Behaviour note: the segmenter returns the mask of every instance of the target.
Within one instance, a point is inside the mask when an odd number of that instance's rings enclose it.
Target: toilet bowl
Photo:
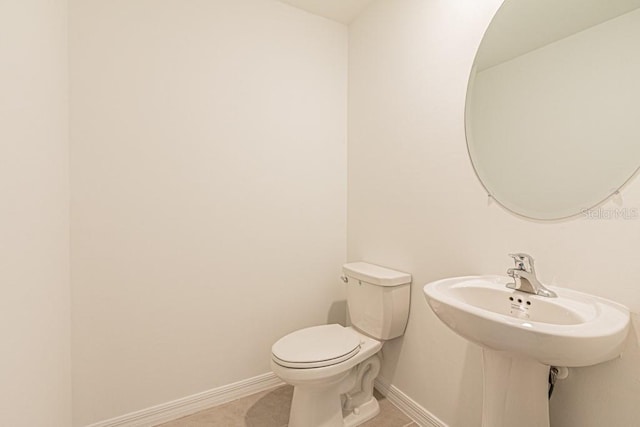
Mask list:
[[[373,381],[379,372],[380,362],[377,354],[384,344],[353,329],[336,324],[331,324],[302,329],[284,337],[273,345],[271,367],[274,373],[284,381],[294,386],[294,393],[289,423],[289,427],[329,427],[356,426],[372,418],[379,413],[378,401],[373,397]],[[353,399],[358,399],[358,404],[354,406]]]
[[[314,326],[293,332],[278,340],[272,347],[271,368],[277,376],[294,387],[289,423],[289,427],[355,427],[376,416],[379,412],[379,405],[373,394],[374,381],[380,370],[380,359],[378,355],[385,341],[403,335],[408,318],[411,275],[362,262],[343,265],[343,280],[347,285],[347,298],[349,312],[353,325],[348,327],[336,324]]]

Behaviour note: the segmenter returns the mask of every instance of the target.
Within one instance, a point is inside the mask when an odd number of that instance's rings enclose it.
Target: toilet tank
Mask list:
[[[406,328],[409,313],[411,276],[410,274],[363,262],[355,262],[343,265],[343,273],[347,281],[347,297],[348,311],[352,325],[365,334],[379,340],[389,340],[403,335]]]

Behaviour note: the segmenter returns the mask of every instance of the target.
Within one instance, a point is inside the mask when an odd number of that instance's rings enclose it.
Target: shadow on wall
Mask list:
[[[636,343],[636,347],[637,349],[640,345],[640,314],[636,313],[631,313],[631,330],[630,334],[634,334],[635,332]]]
[[[391,385],[395,377],[395,373],[397,368],[403,341],[404,341],[404,336],[384,343],[381,352],[379,353],[384,369],[378,378],[384,383]]]
[[[452,425],[458,426],[469,426],[480,425],[482,413],[482,399],[477,398],[483,394],[482,383],[483,383],[482,374],[482,350],[479,346],[468,343],[466,347],[465,357],[462,372],[459,377],[458,394],[458,401],[461,408],[465,408],[465,411],[457,411],[455,421]]]
[[[557,383],[550,405],[551,425],[570,426],[575,425],[576,414],[566,410],[567,407],[579,408],[583,413],[579,417],[588,417],[591,410],[588,405],[581,404],[585,401],[601,401],[606,400],[611,409],[607,424],[611,426],[626,426],[637,425],[637,411],[628,408],[637,408],[637,396],[640,391],[640,371],[637,366],[637,362],[640,358],[640,319],[638,314],[633,313],[630,331],[621,356],[609,361],[591,366],[579,368],[570,368],[568,378]],[[619,390],[615,385],[624,383],[631,374],[639,380],[633,384],[633,389]],[[580,389],[581,393],[575,393],[575,389]]]
[[[345,326],[347,325],[347,304],[346,300],[342,300],[333,302],[329,309],[327,316],[327,324],[334,324],[336,323]]]

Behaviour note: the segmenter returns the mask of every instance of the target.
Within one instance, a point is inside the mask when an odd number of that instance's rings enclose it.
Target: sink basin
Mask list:
[[[628,333],[630,322],[629,310],[622,305],[602,298],[567,289],[550,287],[558,296],[554,298],[539,296],[505,287],[512,280],[499,276],[467,276],[440,280],[424,286],[424,293],[428,303],[440,320],[456,333],[482,347],[483,361],[483,400],[482,427],[549,427],[548,382],[550,366],[578,367],[596,364],[615,358],[620,354]]]
[[[471,276],[445,279],[425,285],[424,290],[427,301],[437,316],[451,329],[461,336],[486,348],[513,353],[534,359],[545,365],[576,367],[592,365],[612,359],[620,354],[629,329],[630,315],[627,308],[617,303],[598,297],[563,288],[551,288],[559,295],[555,298],[534,295],[506,288],[509,278],[498,276]]]

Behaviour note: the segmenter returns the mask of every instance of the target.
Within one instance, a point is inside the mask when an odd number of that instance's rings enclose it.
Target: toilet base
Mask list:
[[[380,357],[375,354],[363,362],[347,371],[319,381],[293,384],[294,390],[289,422],[289,427],[355,427],[373,418],[380,413],[379,405],[373,394],[373,386],[380,369]]]
[[[358,407],[354,409],[347,414],[343,414],[344,427],[354,427],[359,425],[375,417],[380,413],[380,409],[378,401],[375,397],[371,397],[371,399]]]
[[[295,386],[293,396],[288,427],[344,427],[340,397],[341,387],[341,382],[334,382],[329,384],[321,384],[309,386]]]
[[[356,427],[373,418],[380,413],[380,409],[379,404],[376,398],[372,396],[370,400],[349,411],[344,411],[340,409],[340,399],[334,397],[330,399],[326,393],[327,389],[324,389],[322,393],[310,393],[306,390],[302,391],[298,389],[294,393],[294,402],[292,406],[292,411],[290,415],[289,427]]]

